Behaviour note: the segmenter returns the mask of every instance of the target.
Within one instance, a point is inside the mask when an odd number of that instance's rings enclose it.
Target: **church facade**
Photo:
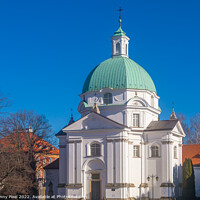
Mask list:
[[[108,199],[173,199],[181,196],[182,172],[181,173],[182,159],[182,139],[185,135],[180,123],[176,118],[174,110],[169,120],[159,120],[159,115],[162,111],[159,107],[159,97],[152,79],[146,71],[139,65],[129,58],[128,50],[129,44],[129,39],[121,27],[121,18],[119,18],[119,28],[111,38],[112,42],[112,58],[101,63],[91,71],[85,81],[82,92],[80,96],[81,100],[79,105],[78,110],[81,115],[80,119],[64,128],[56,135],[59,139],[60,156],[59,159],[59,174],[58,195],[62,196],[67,199],[89,199],[93,200]]]

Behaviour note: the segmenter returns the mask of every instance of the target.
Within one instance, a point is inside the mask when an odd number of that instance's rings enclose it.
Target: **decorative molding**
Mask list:
[[[59,188],[63,188],[67,185],[65,184],[58,184],[57,188],[58,187]]]
[[[82,188],[83,186],[83,184],[79,183],[75,184],[58,184],[58,186],[56,187],[61,188]]]
[[[67,140],[67,143],[81,143],[83,141],[81,140]]]
[[[174,187],[176,186],[172,183],[161,183],[160,187]]]
[[[149,187],[148,183],[141,183],[139,187],[143,187],[144,188]]]
[[[182,144],[178,144],[179,147],[182,147],[184,145]]]
[[[66,187],[69,188],[82,188],[83,186],[83,184],[79,183],[75,184],[67,184]]]
[[[128,139],[107,139],[107,142],[131,142],[133,141],[129,141]]]
[[[132,183],[108,183],[107,185],[106,183],[106,188],[120,187],[134,187],[136,186]]]
[[[128,141],[128,144],[134,144],[134,142],[132,141]]]
[[[59,148],[66,148],[66,145],[59,145]]]
[[[149,144],[147,143],[149,142],[140,142],[140,144],[145,145]]]
[[[162,144],[173,144],[175,142],[171,141],[161,141]]]

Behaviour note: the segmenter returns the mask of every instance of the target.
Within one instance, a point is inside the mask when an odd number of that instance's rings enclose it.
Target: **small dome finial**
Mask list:
[[[121,13],[123,10],[121,7],[121,5],[119,9],[118,8],[119,14],[119,27],[121,27],[121,21],[122,23],[121,17]]]
[[[73,123],[74,123],[73,115],[73,111],[71,107],[71,116],[70,120],[68,124],[69,125]]]
[[[171,114],[169,119],[172,120],[176,120],[177,118],[175,114],[174,107],[174,102],[172,102],[172,114]]]

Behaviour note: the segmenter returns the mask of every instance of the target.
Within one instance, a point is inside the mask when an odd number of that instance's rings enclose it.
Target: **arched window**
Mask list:
[[[151,157],[159,157],[159,147],[155,145],[151,147]]]
[[[96,143],[92,143],[94,144],[91,144],[90,149],[91,147],[91,156],[100,156],[101,154],[101,149],[100,144]]]
[[[119,54],[120,52],[120,43],[117,43],[116,46],[116,53]]]
[[[104,96],[104,104],[112,104],[112,94],[110,93],[105,93]]]
[[[126,43],[126,45],[125,52],[127,56],[128,53],[128,45]]]
[[[177,157],[177,148],[178,147],[174,146],[174,159],[178,158]]]

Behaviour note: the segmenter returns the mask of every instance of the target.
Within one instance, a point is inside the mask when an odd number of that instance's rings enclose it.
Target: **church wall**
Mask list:
[[[133,114],[139,114],[139,124],[140,128],[146,128],[149,124],[152,121],[156,121],[158,119],[158,115],[155,114],[145,109],[133,108],[129,108],[129,110],[128,108],[126,112],[127,118],[127,123],[126,125],[130,127],[133,127]]]
[[[48,169],[44,170],[46,171],[46,178],[47,176],[46,180],[45,195],[48,195],[50,187],[49,189],[49,183],[52,182],[53,195],[57,195],[58,193],[57,187],[59,182],[59,169]]]
[[[198,166],[194,166],[194,170],[195,180],[195,187],[196,197],[200,197],[200,178],[199,180],[200,174],[200,167]]]
[[[101,110],[101,114],[104,116],[106,116],[111,119],[114,120],[119,123],[124,124],[126,123],[125,113],[126,112],[121,109],[123,108],[119,109],[121,108],[112,109],[114,108],[108,108]]]
[[[113,105],[118,104],[123,104],[125,103],[132,98],[136,97],[136,95],[141,98],[145,100],[150,106],[155,108],[158,109],[158,101],[159,97],[153,93],[152,93],[148,91],[139,90],[129,89],[113,90],[109,88],[105,88],[100,91],[94,92],[88,92],[83,95],[81,95],[81,99],[86,101],[89,104],[87,105],[93,107],[95,100],[98,106],[100,106],[104,104],[103,99],[103,95],[108,92],[112,93],[113,97]],[[137,95],[136,93],[137,90]]]
[[[104,109],[101,109],[101,114],[119,123],[124,124],[131,127],[133,126],[133,114],[139,114],[140,118],[139,121],[141,129],[142,128],[146,128],[149,124],[151,121],[155,121],[158,120],[158,115],[144,108],[145,109],[137,108],[130,108],[130,105],[129,108],[123,107],[114,108],[108,107]]]
[[[130,99],[135,97],[136,95],[136,91],[137,91],[137,96],[145,100],[150,106],[155,108],[158,109],[158,101],[159,97],[153,93],[149,92],[149,91],[135,90],[130,90],[130,89],[126,91],[127,101]],[[152,98],[153,100],[153,105],[152,102]]]
[[[107,133],[98,132],[90,133],[83,132],[81,133],[77,133],[70,136],[69,134],[69,140],[71,136],[73,138],[81,136],[82,140],[82,143],[77,143],[77,145],[81,145],[82,153],[83,151],[82,160],[79,156],[79,159],[76,158],[78,163],[81,163],[78,165],[82,167],[81,168],[81,170],[77,170],[77,171],[81,172],[83,169],[85,173],[82,174],[82,179],[81,184],[82,182],[84,186],[83,190],[86,195],[87,198],[89,198],[90,192],[90,186],[88,182],[90,179],[90,174],[89,170],[87,173],[87,169],[83,168],[84,164],[90,160],[95,160],[97,159],[102,160],[103,164],[104,162],[106,167],[107,161],[107,144],[111,145],[113,149],[113,144],[111,143],[107,143]],[[102,146],[101,145],[102,151],[102,155],[97,157],[91,157],[88,151],[88,150],[87,146],[93,142],[99,142]],[[99,172],[101,173],[102,187],[103,188],[105,188],[106,180],[106,175],[105,171],[103,172]],[[71,165],[69,178],[73,176],[72,174],[74,174],[74,169],[75,171],[73,164],[69,164]],[[110,137],[111,136],[115,137],[119,134],[118,132],[114,132],[112,133],[108,133]],[[75,150],[74,147],[70,146],[70,148],[69,152],[74,155]],[[109,154],[109,161],[111,165],[112,167],[112,161],[111,163],[113,157],[112,152],[110,156]],[[69,194],[73,196],[73,190],[68,190],[68,194]],[[81,189],[77,190],[76,194],[81,194]],[[74,159],[70,158],[70,162],[73,163],[75,162]],[[111,183],[113,182],[113,178],[111,175],[110,179]],[[115,172],[115,177],[118,173],[119,172]],[[116,155],[118,154],[115,151]],[[102,196],[104,195],[102,192]],[[107,165],[107,166],[111,166],[109,165]],[[112,170],[112,168],[109,169]],[[72,179],[73,178],[69,179],[72,180]],[[108,179],[109,181],[109,176]],[[102,190],[103,193],[103,189]]]
[[[81,168],[82,162],[82,157],[83,147],[81,141],[80,143],[76,143],[76,159],[75,157],[76,161],[76,177],[75,182],[79,184],[84,182],[83,181],[83,180],[81,172],[82,172],[82,166]]]
[[[59,167],[60,165],[59,172],[59,183],[62,184],[66,184],[66,175],[68,175],[67,172],[67,167],[66,163],[67,161],[66,157],[68,156],[66,150],[66,140],[65,135],[64,137],[60,137],[59,140],[59,148],[60,146],[59,153]]]
[[[147,159],[148,166],[146,175],[151,177],[150,180],[151,181],[145,181],[148,183],[150,192],[150,197],[152,194],[152,177],[150,176],[153,176],[153,182],[154,194],[154,198],[159,198],[163,195],[161,195],[161,190],[162,188],[160,186],[163,181],[163,177],[167,176],[167,172],[166,174],[167,168],[166,170],[167,165],[166,160],[167,160],[166,155],[167,155],[164,148],[163,150],[162,142],[161,144],[162,138],[165,134],[165,133],[152,132],[147,134],[148,136],[148,144],[146,145]],[[152,157],[151,152],[151,147],[154,145],[158,146],[159,151],[158,152],[158,157]],[[158,181],[156,180],[156,176],[158,177]]]
[[[96,101],[97,105],[100,106],[98,105],[102,105],[104,104],[103,99],[104,94],[108,92],[111,93],[112,93],[113,97],[113,104],[124,104],[127,100],[127,98],[126,98],[124,90],[113,90],[109,88],[105,88],[100,91],[94,92],[86,92],[88,93],[84,94],[85,98],[85,100],[88,104],[88,106],[93,106],[95,101]]]
[[[172,164],[173,164],[172,174],[173,178],[173,182],[175,186],[174,190],[176,198],[177,197],[181,195],[181,189],[180,185],[182,182],[182,138],[177,136],[172,136],[173,143],[172,146],[172,150],[173,154],[172,158],[173,160]],[[177,157],[174,157],[174,147],[177,147]]]
[[[85,196],[88,200],[90,196],[90,173],[93,171],[101,173],[102,198],[106,194],[106,198],[123,198],[134,197],[147,196],[152,193],[152,184],[151,179],[148,183],[147,177],[153,175],[154,197],[159,198],[163,195],[160,185],[167,182],[176,183],[175,176],[179,178],[180,170],[176,171],[176,166],[180,165],[182,161],[181,160],[181,138],[164,131],[144,133],[144,138],[141,132],[136,132],[132,131],[130,132],[122,131],[122,132],[110,129],[106,131],[94,129],[94,133],[90,129],[76,133],[68,133],[67,140],[60,139],[60,145],[62,146],[65,141],[67,141],[67,148],[62,148],[66,151],[60,151],[62,155],[67,155],[69,159],[66,159],[65,164],[67,170],[68,168],[66,183],[70,185],[78,185],[81,187],[75,188],[68,187],[65,189],[67,195],[74,197]],[[101,156],[93,157],[90,154],[90,144],[93,142],[97,142],[101,144]],[[151,145],[159,145],[159,156],[155,158],[151,157]],[[140,154],[139,158],[133,157],[133,145],[138,145],[140,149]],[[173,147],[178,146],[177,156],[178,155],[177,159],[173,159]],[[140,188],[140,184],[148,184],[149,188]],[[134,184],[135,187],[129,186],[120,186],[120,184]],[[94,123],[99,123],[98,120],[89,119],[93,121],[93,126],[95,127]],[[180,193],[179,188],[175,189],[175,194]],[[156,181],[155,176],[159,177],[158,181]],[[173,141],[172,143],[168,143],[168,141]],[[62,181],[62,175],[60,173],[61,179]],[[123,140],[118,138],[124,138]],[[178,180],[179,183],[182,182]]]

